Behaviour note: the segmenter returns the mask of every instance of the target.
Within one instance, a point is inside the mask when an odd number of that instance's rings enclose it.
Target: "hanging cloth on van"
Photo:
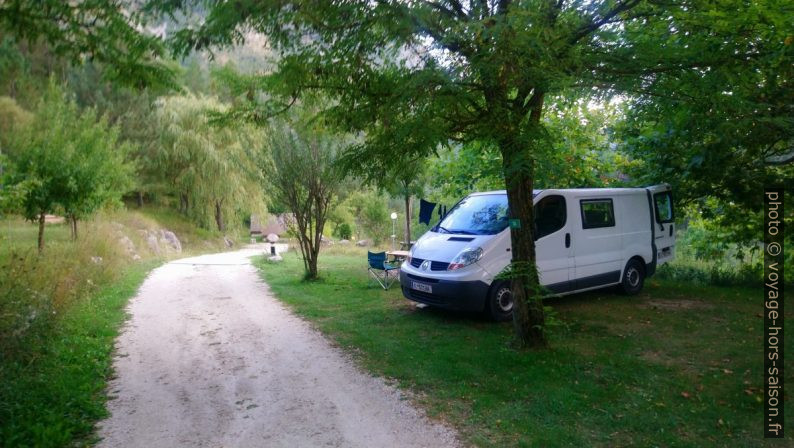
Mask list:
[[[419,223],[423,223],[429,225],[432,218],[432,216],[436,203],[433,203],[420,198]]]

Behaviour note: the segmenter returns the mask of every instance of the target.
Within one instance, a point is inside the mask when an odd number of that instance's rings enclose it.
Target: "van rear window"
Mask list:
[[[580,201],[582,220],[583,229],[589,229],[615,226],[613,203],[611,199],[589,199]]]
[[[654,195],[656,214],[656,220],[660,223],[666,223],[673,222],[674,218],[671,192],[664,192],[662,193],[658,193]]]

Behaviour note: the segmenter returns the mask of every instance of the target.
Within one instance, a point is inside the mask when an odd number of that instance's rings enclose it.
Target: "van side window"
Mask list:
[[[580,201],[582,221],[583,229],[589,229],[615,226],[614,212],[612,199],[589,199]]]
[[[555,232],[563,227],[566,222],[566,205],[564,197],[560,196],[549,196],[542,199],[534,206],[535,216],[535,238],[536,240]]]
[[[671,192],[664,192],[662,193],[658,193],[654,195],[654,199],[656,212],[656,219],[658,223],[666,223],[673,222],[674,219]]]

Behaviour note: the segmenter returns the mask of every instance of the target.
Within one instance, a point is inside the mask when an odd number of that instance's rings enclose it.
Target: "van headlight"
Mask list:
[[[482,248],[467,248],[460,252],[452,261],[449,265],[448,270],[456,270],[470,265],[478,261],[481,257],[483,253]]]

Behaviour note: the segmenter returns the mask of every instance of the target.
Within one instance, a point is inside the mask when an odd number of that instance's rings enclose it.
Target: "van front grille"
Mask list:
[[[446,271],[449,266],[449,263],[436,261],[432,261],[431,264],[431,270],[434,271]]]
[[[437,261],[431,261],[430,268],[431,271],[445,271],[448,269],[449,263]],[[425,260],[425,259],[416,258],[412,258],[410,263],[412,267],[419,268]]]

